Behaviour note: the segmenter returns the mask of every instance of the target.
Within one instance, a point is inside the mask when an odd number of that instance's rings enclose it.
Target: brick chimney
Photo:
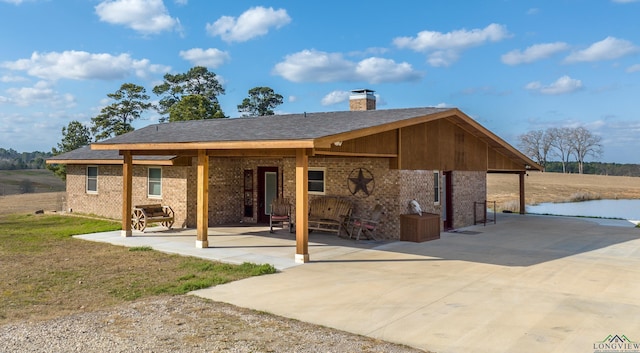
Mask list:
[[[376,98],[374,94],[375,91],[367,89],[355,89],[357,90],[352,90],[349,99],[350,111],[376,110]]]

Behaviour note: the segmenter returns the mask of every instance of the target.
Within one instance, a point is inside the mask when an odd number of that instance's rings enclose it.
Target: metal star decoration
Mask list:
[[[354,195],[361,191],[367,196],[369,196],[372,190],[369,190],[368,185],[370,183],[374,180],[372,174],[367,170],[363,168],[355,169],[350,173],[350,177],[348,179],[350,182],[349,188],[353,196]],[[358,174],[357,177],[353,177],[355,170],[358,170]],[[366,172],[370,177],[366,177],[363,172]],[[353,183],[353,188],[351,187]]]

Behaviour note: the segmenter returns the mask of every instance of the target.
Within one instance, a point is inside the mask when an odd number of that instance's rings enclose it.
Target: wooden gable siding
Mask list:
[[[398,145],[397,130],[392,130],[344,141],[339,141],[343,143],[339,147],[332,143],[331,148],[316,148],[316,151],[324,152],[354,154],[392,155],[397,155],[398,151]]]
[[[400,144],[399,169],[414,170],[449,170],[472,171],[487,171],[488,145],[472,134],[445,119],[441,119],[400,129]]]
[[[489,149],[488,154],[488,169],[492,171],[522,171],[527,169],[523,165],[519,165],[513,162],[512,160],[501,153],[494,149]]]

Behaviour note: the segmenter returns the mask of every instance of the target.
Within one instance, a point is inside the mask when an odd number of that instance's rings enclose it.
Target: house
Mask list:
[[[417,199],[425,212],[442,215],[442,228],[449,229],[471,225],[474,221],[474,202],[486,201],[486,173],[514,173],[520,176],[520,209],[524,211],[524,176],[527,170],[541,170],[540,166],[456,108],[417,108],[377,110],[374,91],[365,89],[352,91],[349,111],[279,115],[263,117],[203,120],[155,124],[52,158],[46,162],[67,164],[67,206],[74,211],[122,219],[122,235],[131,236],[131,211],[134,204],[158,202],[172,206],[176,216],[176,225],[197,228],[196,247],[208,247],[207,227],[219,224],[268,222],[269,201],[277,196],[292,199],[297,244],[296,261],[308,262],[308,199],[325,195],[334,195],[349,198],[355,206],[355,213],[364,214],[378,203],[386,209],[379,233],[392,240],[400,237],[400,215],[410,213],[409,202]]]

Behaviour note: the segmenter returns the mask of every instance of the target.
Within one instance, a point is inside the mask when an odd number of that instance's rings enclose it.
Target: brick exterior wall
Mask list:
[[[122,165],[98,165],[97,193],[86,193],[86,165],[67,165],[67,207],[74,212],[86,214],[93,214],[104,217],[118,219],[122,218]],[[149,198],[147,192],[147,174],[148,166],[135,165],[133,169],[132,192],[132,205],[141,204],[159,203],[171,206],[175,214],[175,227],[187,226],[187,207],[189,203],[187,197],[188,167],[162,167],[162,198]]]
[[[486,172],[480,171],[454,171],[452,174],[452,189],[453,213],[453,228],[459,228],[468,226],[474,224],[474,216],[473,212],[474,206],[474,202],[482,202],[486,201]]]
[[[344,197],[353,202],[355,215],[367,216],[378,202],[385,209],[378,235],[386,239],[400,239],[400,215],[410,213],[409,202],[414,199],[419,202],[424,212],[441,214],[441,203],[434,203],[434,172],[430,170],[401,170],[389,169],[389,161],[384,158],[362,158],[310,157],[309,168],[317,167],[325,169],[325,195]],[[209,166],[209,226],[242,222],[257,223],[258,167],[278,167],[278,194],[290,199],[293,207],[292,212],[295,223],[295,158],[267,159],[221,158],[211,158]],[[172,206],[176,215],[176,227],[195,228],[197,211],[197,164],[195,159],[190,167],[162,167],[162,199],[147,198],[147,166],[133,166],[133,204],[160,203]],[[67,192],[68,206],[72,211],[120,219],[122,210],[122,165],[98,165],[98,194],[90,194],[85,191],[86,165],[67,165]],[[473,224],[473,202],[486,200],[486,173],[482,171],[453,171],[452,176],[452,198],[454,213],[454,229]],[[365,168],[373,174],[374,181],[367,186],[372,190],[367,198],[360,192],[353,196],[349,189],[348,179],[351,173],[358,168]],[[253,170],[253,217],[244,217],[244,170]],[[309,194],[309,200],[319,196]]]

